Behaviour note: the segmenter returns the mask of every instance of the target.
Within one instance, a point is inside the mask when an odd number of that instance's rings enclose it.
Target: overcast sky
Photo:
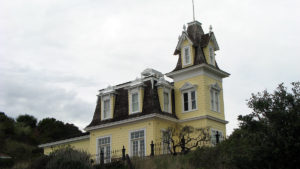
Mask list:
[[[153,68],[164,73],[170,72],[176,66],[177,56],[173,55],[183,24],[192,21],[192,9],[191,0],[122,0],[31,0],[0,0],[0,109],[13,118],[25,113],[33,115],[39,119],[51,117],[77,125],[82,129],[91,121],[96,104],[97,90],[113,85],[133,80],[146,68]],[[230,122],[227,126],[228,135],[238,126],[237,116],[241,114],[247,114],[252,111],[247,108],[246,101],[252,94],[267,89],[271,92],[281,82],[288,84],[294,81],[299,81],[300,75],[299,65],[300,61],[300,4],[298,0],[211,0],[207,1],[195,0],[196,19],[201,22],[204,30],[208,32],[209,25],[212,25],[220,48],[216,57],[219,67],[232,75],[223,81],[223,85],[226,119]]]

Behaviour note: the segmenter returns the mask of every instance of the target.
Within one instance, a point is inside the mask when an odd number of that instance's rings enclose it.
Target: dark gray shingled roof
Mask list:
[[[130,115],[129,116],[128,103],[128,89],[125,87],[117,89],[116,90],[116,97],[113,116],[113,119],[101,120],[101,101],[100,96],[98,99],[93,118],[91,122],[87,127],[90,127],[108,123],[127,119],[141,116],[150,114],[155,113],[166,115],[172,117],[177,118],[175,114],[175,107],[173,103],[172,106],[172,110],[173,110],[172,114],[165,112],[162,111],[160,105],[158,96],[157,87],[155,85],[158,81],[154,80],[154,87],[152,88],[151,80],[149,80],[144,82],[144,91],[143,108],[142,112],[137,113]],[[174,104],[174,91],[172,91],[172,101]]]

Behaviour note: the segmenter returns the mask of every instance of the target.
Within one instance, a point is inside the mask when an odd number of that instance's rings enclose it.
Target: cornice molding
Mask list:
[[[75,137],[73,138],[62,140],[54,142],[43,144],[37,146],[40,148],[41,148],[53,146],[66,143],[77,141],[87,139],[91,138],[90,137],[90,135],[86,135],[86,136]]]

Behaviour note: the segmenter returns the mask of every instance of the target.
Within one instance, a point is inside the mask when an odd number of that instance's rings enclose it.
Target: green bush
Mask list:
[[[113,162],[102,165],[99,164],[95,165],[94,164],[94,169],[128,169],[128,167],[121,161],[113,161]]]
[[[9,168],[13,166],[14,164],[14,163],[13,159],[9,158],[11,159],[0,159],[0,168]]]
[[[43,155],[33,161],[30,166],[30,169],[45,169],[46,166],[49,160],[49,156]]]
[[[93,169],[92,165],[90,161],[90,155],[84,152],[75,150],[71,148],[67,147],[68,148],[65,148],[57,150],[50,154],[48,164],[47,162],[46,169]]]

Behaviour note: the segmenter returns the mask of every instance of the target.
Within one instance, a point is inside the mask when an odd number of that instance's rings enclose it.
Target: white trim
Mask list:
[[[229,122],[227,121],[213,117],[208,115],[191,118],[179,120],[175,118],[160,114],[154,113],[153,114],[145,115],[139,117],[131,118],[128,119],[110,123],[98,125],[90,127],[87,127],[83,130],[88,131],[90,131],[98,129],[106,128],[115,126],[128,123],[141,122],[139,121],[153,118],[159,118],[165,120],[167,120],[173,122],[179,122],[179,123],[191,121],[202,119],[208,119],[225,124],[226,124]]]
[[[112,143],[112,135],[111,134],[109,135],[101,136],[96,138],[96,163],[97,161],[99,165],[100,161],[99,161],[98,162],[97,155],[99,155],[99,160],[100,160],[100,154],[98,146],[99,146],[99,139],[101,139],[109,137],[110,139],[110,160],[111,162],[111,158],[112,154],[111,155],[112,149],[112,145],[111,147]]]
[[[112,87],[115,89],[115,90],[123,88],[130,88],[131,87],[131,83],[132,81],[128,82],[118,85]],[[140,79],[144,82],[149,80],[153,80],[153,79],[158,81],[159,79],[155,77],[148,77]],[[106,89],[100,89],[99,92],[101,92]]]
[[[195,85],[191,85],[190,83],[185,83],[181,89],[179,90],[181,90],[182,106],[182,113],[186,113],[194,111],[197,111],[198,110],[198,106],[197,89],[197,85],[195,88]],[[185,110],[184,107],[184,94],[187,93],[188,97],[188,110]],[[192,98],[191,93],[194,92],[195,92],[195,96],[196,108],[193,109],[192,106]]]
[[[146,133],[147,135],[146,131],[146,127],[144,128],[137,129],[131,130],[129,130],[129,138],[128,136],[129,142],[129,147],[128,145],[129,149],[129,156],[132,157],[132,153],[131,148],[132,150],[131,143],[131,133],[134,132],[140,131],[143,130],[144,132],[144,144],[145,142],[144,149],[144,154],[146,157],[147,153],[146,155],[147,151],[146,152],[147,148],[147,143],[146,139],[147,141]]]
[[[224,71],[216,69],[214,66],[208,65],[204,63],[199,65],[193,66],[176,71],[164,74],[167,76],[173,79],[174,81],[175,82],[187,79],[193,77],[201,75],[206,75],[216,80],[221,81],[222,81],[222,78],[228,77],[230,74]]]
[[[179,123],[181,123],[193,121],[203,119],[207,119],[211,120],[225,124],[229,123],[228,122],[228,121],[217,118],[209,115],[203,115],[205,116],[200,116],[186,119],[178,120]]]
[[[39,145],[37,146],[40,148],[48,147],[62,144],[73,142],[81,140],[88,139],[90,138],[90,135],[86,135],[86,136],[75,137],[73,138],[62,140],[54,142],[47,143]]]
[[[112,108],[111,104],[112,106],[111,102],[112,104],[111,96],[109,95],[104,95],[106,96],[101,96],[101,120],[105,120],[113,118],[112,117]],[[108,117],[104,118],[104,102],[106,101],[109,100],[109,113]]]
[[[182,64],[183,62],[182,66],[184,66],[182,67],[187,66],[192,64],[192,55],[191,48],[188,44],[187,46],[182,47],[181,55],[182,59]],[[186,61],[185,50],[188,49],[189,62]]]
[[[163,111],[165,112],[172,113],[173,111],[172,112],[172,107],[171,104],[172,106],[171,99],[171,90],[167,88],[163,88]],[[168,101],[169,103],[168,107],[168,111],[165,111],[165,105],[164,100],[165,102],[164,98],[165,99],[164,93],[167,93],[168,95]]]
[[[191,45],[192,47],[193,43],[190,38],[189,38],[185,32],[182,32],[182,35],[181,35],[177,45],[176,48],[178,50],[182,49],[181,48],[182,42],[186,39],[187,39],[190,45]]]
[[[130,90],[129,91],[129,115],[132,114],[134,114],[140,112],[140,106],[141,100],[140,96],[141,96],[140,88],[135,88]],[[133,111],[132,95],[134,94],[137,94],[138,100],[138,106],[137,111]]]
[[[139,117],[131,118],[119,121],[109,123],[105,124],[97,125],[98,126],[87,127],[83,130],[88,131],[89,131],[98,129],[110,127],[123,124],[129,123],[138,122],[142,120],[153,118],[158,118],[174,122],[177,122],[178,120],[176,118],[167,116],[165,115],[154,113],[153,114],[145,115]]]

